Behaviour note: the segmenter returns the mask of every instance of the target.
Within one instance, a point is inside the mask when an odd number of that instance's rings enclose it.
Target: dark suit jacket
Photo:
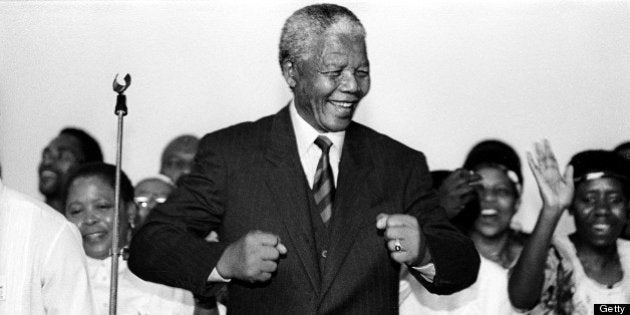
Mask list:
[[[308,186],[299,158],[289,111],[286,107],[277,114],[252,122],[239,124],[207,135],[201,141],[192,173],[180,181],[180,187],[165,204],[157,208],[131,242],[129,268],[143,279],[189,290],[196,294],[208,296],[216,292],[220,286],[205,282],[226,246],[254,229],[278,234],[288,250],[286,257],[280,259],[276,274],[266,283],[250,283],[234,280],[228,285],[228,312],[240,314],[396,314],[398,310],[399,264],[390,259],[384,238],[374,227],[378,213],[406,213],[417,217],[437,271],[433,284],[422,280],[429,291],[444,294],[455,292],[475,282],[479,259],[472,242],[454,228],[448,221],[443,210],[438,207],[424,155],[353,121],[347,129],[341,159],[331,227],[326,269],[321,276],[309,212]],[[208,243],[203,239],[212,230],[219,231],[220,243]]]

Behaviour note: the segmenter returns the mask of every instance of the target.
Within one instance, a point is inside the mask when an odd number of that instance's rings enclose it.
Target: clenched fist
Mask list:
[[[216,266],[218,272],[223,278],[230,279],[237,279],[251,282],[266,281],[271,278],[272,273],[276,271],[279,258],[287,253],[286,247],[280,242],[280,238],[276,235],[270,233],[259,231],[250,231],[237,241],[229,245],[223,253]]]

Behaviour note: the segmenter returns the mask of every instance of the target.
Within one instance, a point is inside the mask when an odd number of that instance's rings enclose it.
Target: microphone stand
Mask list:
[[[123,131],[123,117],[127,115],[126,96],[122,93],[130,86],[131,78],[129,74],[124,77],[125,85],[121,85],[117,81],[118,74],[114,79],[113,84],[113,90],[118,93],[116,102],[115,113],[118,117],[117,141],[116,164],[115,189],[115,200],[112,242],[111,254],[111,261],[110,292],[109,315],[116,315],[117,309],[118,270],[118,261],[121,251],[119,248],[119,227],[120,199],[122,147]]]

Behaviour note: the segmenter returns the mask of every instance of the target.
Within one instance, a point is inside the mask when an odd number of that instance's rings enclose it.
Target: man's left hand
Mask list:
[[[409,215],[399,214],[394,214],[390,215],[381,213],[377,217],[376,227],[380,230],[384,230],[384,236],[387,242],[387,246],[390,252],[391,258],[400,264],[416,265],[419,255],[420,238],[421,236],[417,218]]]

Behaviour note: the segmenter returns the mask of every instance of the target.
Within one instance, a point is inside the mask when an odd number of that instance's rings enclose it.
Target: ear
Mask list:
[[[293,61],[287,60],[282,64],[282,70],[283,76],[285,80],[291,89],[292,89],[296,86],[297,82],[296,78],[298,77],[298,73],[296,65]]]
[[[125,204],[125,209],[127,216],[127,223],[133,228],[135,224],[135,220],[137,215],[138,215],[138,210],[136,204],[133,202],[129,202]],[[120,222],[124,224],[126,222]]]

